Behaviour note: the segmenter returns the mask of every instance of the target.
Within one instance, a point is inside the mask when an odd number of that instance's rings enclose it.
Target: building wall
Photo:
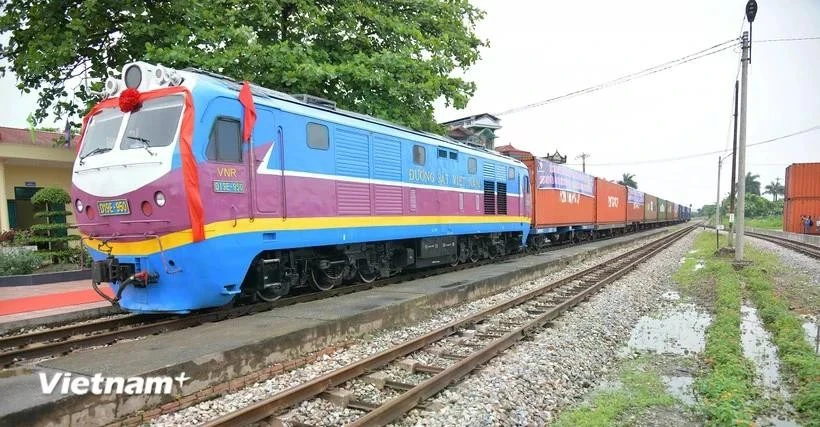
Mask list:
[[[33,188],[57,187],[69,191],[71,182],[71,167],[50,167],[6,164],[4,168],[5,174],[5,187],[6,203],[10,200],[15,200],[15,187],[32,188],[31,184],[27,187],[26,182],[34,183]],[[17,217],[18,228],[23,228],[30,223],[39,221],[32,219],[35,209],[29,202],[25,201],[15,202],[17,207],[16,212],[11,214]],[[72,224],[76,223],[76,215],[71,215],[66,218],[68,223]],[[65,209],[71,210],[70,203]]]

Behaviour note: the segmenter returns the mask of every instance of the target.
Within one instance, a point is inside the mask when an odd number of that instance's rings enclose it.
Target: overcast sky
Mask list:
[[[488,14],[477,30],[492,46],[483,50],[482,60],[465,74],[479,86],[466,110],[456,110],[437,103],[436,118],[441,121],[484,112],[495,113],[567,93],[682,57],[739,36],[746,0],[692,0],[684,2],[667,0],[593,1],[526,1],[471,0]],[[618,180],[623,172],[634,173],[640,190],[696,208],[715,201],[717,154],[661,163],[627,164],[631,162],[677,157],[731,148],[730,124],[734,81],[738,68],[739,49],[731,49],[656,74],[596,92],[503,116],[497,145],[510,144],[543,156],[557,150],[580,170],[579,154],[588,152],[587,173]],[[820,40],[753,44],[749,86],[747,142],[752,143],[820,125]],[[759,11],[754,24],[753,40],[820,36],[820,0],[759,0]],[[785,167],[794,162],[820,162],[820,130],[747,149],[747,170],[759,175],[763,185],[785,176]],[[36,108],[35,95],[21,96],[10,73],[0,80],[0,125],[26,127],[26,116]],[[725,162],[721,193],[727,194],[731,166]],[[44,123],[62,128],[63,118],[54,123]]]
[[[440,121],[486,112],[493,113],[544,100],[682,57],[739,36],[746,0],[692,0],[683,2],[667,0],[514,2],[490,0],[471,0],[488,13],[477,32],[492,44],[482,52],[482,60],[465,74],[479,86],[466,111],[438,106],[436,118]],[[542,156],[558,150],[580,169],[579,153],[588,153],[586,173],[617,180],[626,172],[635,174],[639,189],[697,208],[716,199],[717,154],[685,160],[645,164],[625,164],[629,162],[676,157],[731,148],[730,124],[734,84],[739,62],[739,48],[728,50],[617,86],[524,111],[503,116],[497,145],[510,144]],[[749,80],[747,143],[766,140],[820,124],[820,40],[753,44]],[[753,40],[814,36],[820,36],[820,0],[758,0],[759,8],[753,28]],[[747,149],[747,170],[759,175],[763,186],[779,176],[783,184],[786,166],[796,162],[820,162],[820,129],[803,135]],[[728,194],[731,163],[724,163],[721,193]]]

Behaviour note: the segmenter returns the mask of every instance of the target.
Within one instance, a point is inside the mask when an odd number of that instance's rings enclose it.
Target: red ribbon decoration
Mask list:
[[[191,92],[183,86],[176,86],[155,90],[142,94],[135,90],[138,96],[137,100],[138,104],[146,100],[180,93],[184,95],[185,105],[180,132],[179,149],[182,159],[183,181],[191,225],[193,242],[198,242],[205,239],[204,224],[204,211],[199,188],[199,180],[196,160],[193,153],[192,146],[194,119],[194,107]],[[121,94],[119,99],[111,98],[94,105],[91,110],[83,119],[83,125],[79,140],[82,141],[90,119],[101,110],[105,108],[112,108],[119,104],[122,110],[122,98],[128,90]],[[81,152],[81,143],[76,145],[77,152]]]
[[[141,105],[141,95],[137,89],[133,88],[128,88],[122,92],[119,98],[119,106],[122,112],[132,112],[138,109]]]
[[[248,82],[244,81],[241,89],[239,93],[239,102],[243,105],[244,109],[243,137],[243,141],[248,142],[250,141],[250,137],[256,120],[256,113],[250,86]]]

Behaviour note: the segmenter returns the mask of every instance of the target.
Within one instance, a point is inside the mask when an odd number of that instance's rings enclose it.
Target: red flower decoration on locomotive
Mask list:
[[[121,94],[119,98],[119,106],[122,112],[132,112],[136,110],[141,106],[140,95],[139,91],[134,88],[129,88],[124,90]]]

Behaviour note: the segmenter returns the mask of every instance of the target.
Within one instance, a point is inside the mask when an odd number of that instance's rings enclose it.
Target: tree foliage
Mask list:
[[[747,172],[745,179],[745,192],[759,196],[761,195],[761,185],[759,180],[759,175],[757,174],[752,175],[751,172]]]
[[[8,59],[12,65],[0,67],[0,74],[11,68],[18,76],[18,87],[27,92],[37,89],[41,91],[36,118],[43,119],[51,108],[57,116],[87,110],[89,98],[81,84],[75,94],[65,81],[85,75],[95,80],[94,90],[100,90],[108,68],[120,70],[127,61],[142,60],[177,68],[194,67],[252,81],[260,85],[290,93],[306,93],[331,99],[340,107],[393,120],[418,129],[439,130],[433,116],[433,101],[443,96],[447,104],[463,109],[475,90],[475,84],[451,75],[472,65],[480,58],[479,47],[488,45],[474,33],[475,25],[485,14],[465,0],[216,0],[207,3],[191,0],[138,0],[127,2],[108,0],[87,0],[72,2],[53,0],[5,0],[0,15],[0,32],[11,32],[10,41],[0,47],[0,59]]]
[[[618,184],[627,186],[632,188],[637,189],[637,183],[635,180],[635,175],[633,174],[625,173],[622,175],[622,179],[617,182]]]
[[[764,197],[747,192],[745,196],[744,209],[745,217],[752,218],[760,218],[770,216],[782,216],[784,208],[784,202],[782,199],[777,201],[770,201]],[[726,215],[729,211],[729,197],[725,197],[721,202],[721,214]],[[712,205],[712,214],[714,214],[714,205]],[[737,202],[735,202],[735,208],[737,208]]]
[[[764,190],[763,194],[768,194],[772,195],[774,201],[776,202],[778,195],[785,195],[785,188],[779,181],[778,177],[776,181],[772,181],[764,187],[765,191]]]

